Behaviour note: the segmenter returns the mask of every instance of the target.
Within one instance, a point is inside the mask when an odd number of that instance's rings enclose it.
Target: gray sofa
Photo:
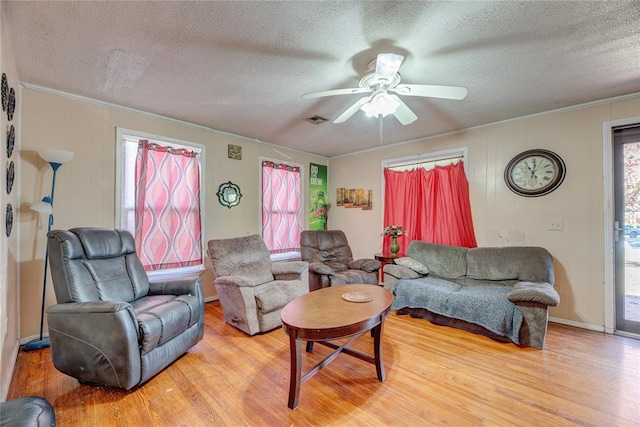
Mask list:
[[[411,241],[407,251],[407,255],[384,267],[384,286],[394,293],[393,309],[399,314],[406,314],[427,319],[435,323],[459,328],[485,335],[503,342],[511,342],[524,347],[543,348],[548,322],[548,306],[558,306],[560,297],[553,287],[554,279],[553,259],[547,250],[539,247],[466,248],[433,244],[421,241]]]

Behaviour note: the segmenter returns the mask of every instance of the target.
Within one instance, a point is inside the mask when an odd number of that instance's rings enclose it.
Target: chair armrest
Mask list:
[[[309,271],[317,274],[324,275],[333,276],[335,273],[333,269],[327,265],[323,263],[319,262],[311,262],[313,263],[309,263]]]
[[[140,382],[141,374],[141,357],[139,348],[138,325],[137,319],[131,304],[124,302],[88,302],[86,303],[72,303],[51,305],[47,310],[47,316],[53,363],[59,371],[83,381],[129,389]]]
[[[272,263],[272,273],[278,280],[279,278],[278,276],[294,274],[300,276],[308,267],[308,263],[305,261],[283,261]]]
[[[384,273],[394,277],[397,279],[411,279],[418,278],[424,276],[407,267],[399,265],[387,263],[383,269]]]
[[[511,302],[533,302],[543,304],[549,306],[555,306],[559,305],[560,299],[559,295],[552,285],[542,282],[537,283],[531,282],[517,282],[507,296]]]
[[[202,292],[202,287],[200,277],[193,277],[191,278],[179,278],[160,281],[149,282],[150,287],[149,294],[154,295],[190,295],[199,296]]]
[[[216,285],[233,285],[239,287],[254,287],[260,285],[256,281],[248,277],[242,276],[233,275],[229,276],[220,276],[215,278],[214,283]]]
[[[349,269],[362,270],[368,272],[374,272],[378,271],[381,267],[381,262],[378,260],[366,258],[354,260],[349,263]]]

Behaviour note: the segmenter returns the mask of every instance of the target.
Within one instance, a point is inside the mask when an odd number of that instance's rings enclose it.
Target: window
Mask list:
[[[272,255],[272,259],[278,259],[298,256],[300,248],[300,236],[302,229],[302,174],[300,165],[281,163],[264,159],[261,163],[262,173],[262,237]]]
[[[152,278],[186,274],[201,271],[203,267],[203,197],[204,191],[201,171],[205,152],[201,145],[118,128],[117,174],[118,178],[116,223],[118,227],[129,230],[134,236],[138,255],[145,269]]]
[[[465,171],[464,159],[466,155],[466,148],[462,148],[433,153],[426,155],[388,161],[383,163],[383,172],[385,188],[384,195],[384,226],[402,225],[408,233],[400,242],[400,252],[405,253],[411,240],[424,240],[433,243],[469,247],[475,247],[476,243],[471,213],[468,183]],[[389,236],[383,238],[384,248],[389,246]]]

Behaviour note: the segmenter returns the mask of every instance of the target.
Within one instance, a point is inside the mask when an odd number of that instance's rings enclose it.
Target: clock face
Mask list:
[[[508,187],[517,194],[530,197],[539,196],[549,193],[557,188],[563,181],[565,174],[565,166],[563,160],[556,154],[550,151],[537,149],[526,151],[516,156],[510,161],[505,170],[505,181]]]

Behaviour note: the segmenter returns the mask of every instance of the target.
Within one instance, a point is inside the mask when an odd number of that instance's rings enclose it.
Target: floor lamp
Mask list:
[[[53,224],[53,206],[56,174],[61,165],[71,160],[74,154],[72,152],[54,149],[38,150],[39,157],[48,162],[53,170],[52,184],[50,196],[45,198],[29,207],[34,211],[48,215],[48,220],[47,235]],[[44,313],[47,281],[48,255],[48,244],[47,247],[44,262],[44,274],[42,292],[42,298],[39,339],[34,339],[26,343],[22,348],[27,351],[48,347],[50,344],[49,338],[43,338]]]

